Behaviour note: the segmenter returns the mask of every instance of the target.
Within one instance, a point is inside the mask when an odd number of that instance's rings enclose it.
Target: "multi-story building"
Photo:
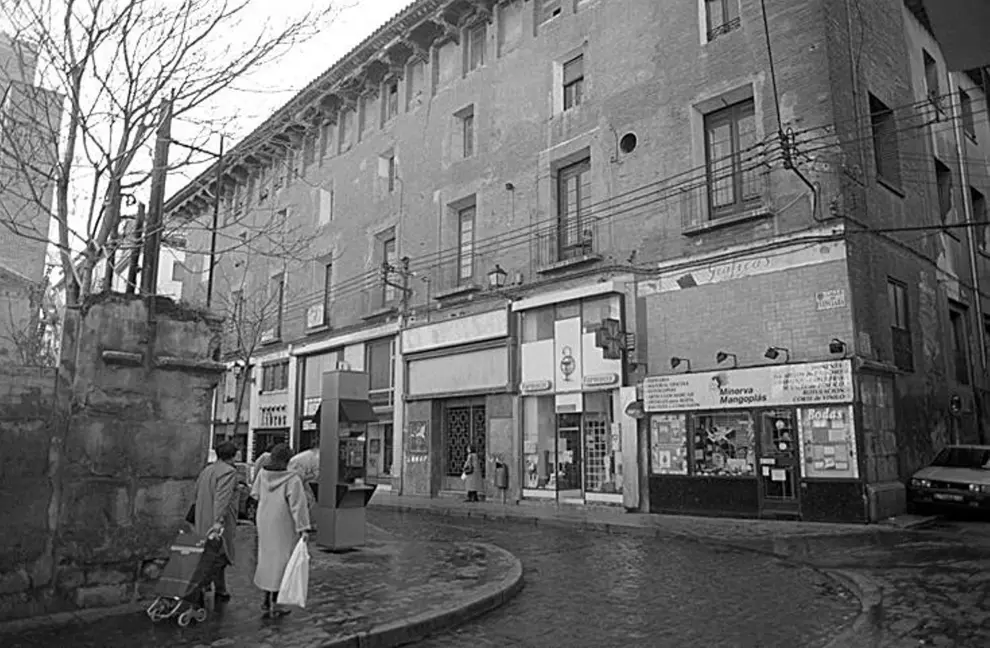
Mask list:
[[[859,15],[843,0],[760,3],[748,0],[705,0],[671,5],[650,0],[420,0],[394,17],[238,144],[225,162],[223,237],[237,244],[218,258],[215,289],[235,320],[253,299],[263,342],[252,356],[250,436],[281,435],[305,446],[324,371],[343,365],[368,371],[379,421],[368,430],[368,477],[403,493],[436,496],[457,491],[468,446],[483,452],[489,495],[494,461],[508,464],[511,499],[623,505],[628,509],[855,520],[875,519],[903,508],[904,478],[946,442],[981,438],[980,397],[986,381],[980,274],[985,264],[978,223],[985,222],[987,118],[980,73],[948,73],[921,10],[897,0],[860,4]],[[207,223],[214,168],[169,199],[169,214]],[[203,295],[207,273],[183,286],[188,299]],[[189,260],[201,272],[209,260]]]
[[[46,171],[52,168],[61,113],[61,96],[35,85],[37,53],[27,44],[0,32],[0,358],[18,358],[17,343],[37,328],[41,305],[38,297],[44,294],[45,263],[54,181]]]

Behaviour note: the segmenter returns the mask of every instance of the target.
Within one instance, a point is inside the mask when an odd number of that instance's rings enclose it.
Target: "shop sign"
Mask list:
[[[828,310],[846,307],[846,295],[844,289],[834,289],[815,293],[817,311]]]
[[[608,374],[600,374],[584,376],[583,380],[583,384],[588,387],[613,385],[617,383],[619,378],[617,374],[612,373]]]
[[[520,384],[520,389],[524,394],[548,391],[552,388],[552,384],[550,380],[536,380],[534,381],[527,381]]]
[[[320,405],[322,401],[321,397],[306,398],[304,402],[304,407],[303,416],[313,416],[316,412]]]
[[[780,365],[721,371],[647,377],[643,384],[645,410],[651,412],[716,410],[847,402],[853,402],[852,366],[849,360],[787,365]]]

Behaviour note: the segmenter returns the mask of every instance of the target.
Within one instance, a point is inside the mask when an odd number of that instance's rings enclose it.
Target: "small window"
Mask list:
[[[426,65],[424,61],[417,59],[409,64],[407,72],[406,85],[406,110],[409,111],[421,103],[423,94],[426,87]]]
[[[878,178],[899,188],[901,183],[899,153],[896,122],[893,110],[871,94],[869,98],[870,115],[876,171]]]
[[[987,230],[988,218],[986,199],[983,193],[971,187],[970,192],[972,212],[972,221],[977,224],[975,234],[977,241],[978,247],[985,252],[988,251]]]
[[[711,42],[720,36],[736,29],[741,25],[738,0],[705,0],[705,4],[707,35],[707,41]]]
[[[321,125],[320,140],[320,156],[321,160],[326,157],[326,156],[330,150],[330,145],[332,136],[333,126],[331,122],[327,121]]]
[[[913,371],[913,343],[910,325],[906,286],[902,283],[891,279],[888,283],[888,300],[890,316],[893,356],[894,365],[904,371]]]
[[[550,20],[560,15],[562,11],[562,0],[538,0],[538,23],[541,24]]]
[[[171,281],[176,282],[181,282],[185,280],[186,274],[185,268],[179,261],[174,261],[172,267],[171,277]]]
[[[390,193],[395,191],[396,179],[396,162],[395,153],[390,153],[386,160],[387,168],[387,188]]]
[[[351,133],[353,125],[354,111],[348,109],[341,112],[339,129],[338,148],[338,153],[344,153],[350,150],[352,146]]]
[[[459,211],[458,216],[458,283],[468,283],[472,281],[474,276],[474,244],[475,236],[474,232],[476,208],[472,205]]]
[[[966,313],[963,308],[952,308],[949,313],[952,336],[952,344],[956,383],[965,385],[969,383],[969,359],[968,355],[969,345],[969,339]]]
[[[331,262],[324,264],[323,281],[323,300],[324,324],[329,323],[332,298],[332,288],[333,266]]]
[[[583,99],[584,74],[583,55],[579,55],[564,64],[563,69],[563,102],[564,110],[580,105]]]
[[[965,134],[975,141],[976,135],[971,97],[964,91],[960,89],[959,93],[961,117],[963,129]]]
[[[387,87],[386,108],[386,121],[390,120],[398,114],[399,100],[399,94],[398,81],[394,81],[389,83]]]
[[[937,65],[934,59],[927,51],[923,50],[923,60],[927,95],[937,106],[940,97],[939,78]]]
[[[467,72],[472,71],[484,65],[486,42],[486,25],[483,23],[472,28],[468,32],[467,45],[468,49],[467,58]]]
[[[474,156],[475,146],[475,122],[473,108],[462,112],[460,118],[462,146],[462,158],[468,158]]]
[[[942,223],[946,223],[952,208],[952,173],[948,166],[947,166],[937,159],[935,159],[936,178],[940,216]]]

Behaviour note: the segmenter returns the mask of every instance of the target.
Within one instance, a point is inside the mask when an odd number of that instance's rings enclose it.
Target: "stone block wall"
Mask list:
[[[19,445],[32,461],[20,460],[18,477],[4,462],[3,491],[8,494],[8,481],[34,503],[26,508],[19,498],[17,508],[30,523],[15,531],[4,531],[0,537],[4,557],[13,556],[0,570],[6,604],[0,606],[0,619],[71,609],[126,603],[138,596],[144,584],[157,576],[170,540],[179,529],[192,498],[196,476],[205,465],[209,442],[211,393],[223,368],[219,363],[220,321],[205,313],[181,307],[168,300],[109,294],[98,296],[81,309],[66,314],[61,364],[46,393],[40,387],[22,400],[28,403],[47,402],[47,420],[2,427],[4,446],[17,442],[33,424],[39,434]],[[35,412],[26,404],[17,409],[0,398],[0,412]],[[10,553],[17,546],[31,547],[36,555]]]

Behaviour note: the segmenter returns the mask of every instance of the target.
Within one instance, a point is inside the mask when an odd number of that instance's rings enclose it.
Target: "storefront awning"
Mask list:
[[[355,423],[368,422],[375,422],[380,419],[373,410],[369,402],[364,400],[339,400],[340,419],[345,422]]]

